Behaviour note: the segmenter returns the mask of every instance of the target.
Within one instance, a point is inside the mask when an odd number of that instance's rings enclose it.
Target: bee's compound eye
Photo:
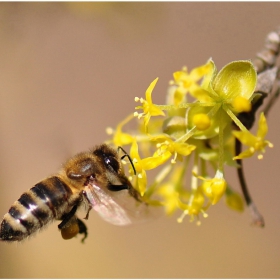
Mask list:
[[[117,174],[119,170],[119,163],[115,157],[109,156],[104,156],[104,160],[106,165],[108,166],[106,167],[112,168]]]

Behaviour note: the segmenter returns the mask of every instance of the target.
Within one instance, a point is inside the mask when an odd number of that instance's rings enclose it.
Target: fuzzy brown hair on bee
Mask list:
[[[14,241],[22,241],[47,225],[56,220],[60,221],[59,228],[64,239],[69,239],[80,233],[84,235],[82,242],[87,236],[87,228],[83,221],[76,217],[76,212],[83,203],[86,207],[87,212],[86,219],[89,217],[89,210],[94,209],[105,220],[116,225],[126,225],[130,224],[141,216],[141,212],[146,212],[147,204],[143,203],[139,194],[132,186],[129,180],[125,175],[120,158],[116,150],[105,144],[103,144],[90,151],[80,153],[69,159],[58,173],[41,181],[27,191],[23,193],[20,197],[10,208],[7,214],[5,214],[0,226],[0,240],[9,242]]]

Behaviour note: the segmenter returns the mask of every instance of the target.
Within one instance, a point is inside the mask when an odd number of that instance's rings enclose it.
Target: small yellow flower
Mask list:
[[[195,176],[204,181],[202,185],[202,189],[204,194],[211,200],[212,205],[216,204],[218,202],[225,192],[227,187],[227,184],[224,178],[223,177],[223,173],[218,170],[217,171],[215,177],[211,179],[206,179],[200,176],[195,175],[197,174],[192,174]]]
[[[130,152],[130,156],[132,160],[137,174],[136,183],[136,187],[139,192],[143,196],[146,190],[147,183],[147,179],[146,170],[150,170],[155,168],[164,163],[171,155],[170,153],[165,153],[160,156],[154,156],[142,159],[140,157],[138,150],[138,145],[135,139],[132,144]],[[133,175],[133,171],[131,167],[130,173],[132,173]]]
[[[161,186],[157,192],[160,196],[162,196],[164,200],[163,203],[164,204],[166,213],[169,215],[173,214],[178,208],[179,198],[179,193],[174,187],[174,183],[170,181],[161,185]]]
[[[184,190],[183,185],[182,175],[184,174],[185,170],[184,166],[180,165],[177,165],[173,167],[173,168],[169,178],[166,182],[160,184],[159,188],[157,189],[156,194],[160,195],[163,199],[162,204],[164,205],[166,213],[169,215],[173,214],[179,207],[180,199],[185,198],[189,198],[189,193]]]
[[[181,216],[176,220],[180,223],[181,223],[186,215],[189,215],[192,222],[196,217],[198,220],[197,224],[200,225],[199,216],[201,213],[203,217],[207,217],[206,211],[209,206],[210,205],[205,205],[205,200],[201,187],[197,188],[198,189],[193,190],[191,195],[190,196],[188,203],[179,202],[179,207],[184,211]]]
[[[267,133],[268,129],[266,119],[263,112],[262,112],[260,116],[259,122],[258,125],[257,136],[255,136],[248,131],[249,130],[241,131],[234,131],[232,132],[235,137],[243,144],[250,147],[246,150],[238,155],[238,156],[234,157],[234,159],[240,159],[247,158],[253,156],[256,152],[263,153],[265,152],[265,148],[266,146],[271,147],[273,147],[273,144],[268,141],[264,139]],[[258,158],[258,159],[262,159],[264,155],[260,154],[259,153]]]
[[[189,74],[187,68],[185,67],[180,71],[174,73],[173,72],[174,82],[178,87],[176,90],[175,98],[174,100],[176,105],[180,104],[180,102],[184,99],[183,96],[188,92],[193,96],[197,98],[199,95],[202,99],[202,96],[208,100],[207,96],[207,92],[203,89],[197,84],[204,76],[210,72],[212,67],[209,61],[206,64],[196,68],[194,68]]]
[[[132,143],[134,138],[133,137],[133,136],[127,133],[124,133],[122,130],[123,126],[131,120],[132,120],[133,116],[134,115],[129,115],[128,117],[118,124],[115,130],[114,130],[111,128],[107,128],[106,132],[110,135],[113,135],[113,138],[111,142],[113,142],[117,147],[127,145]]]
[[[189,216],[195,216],[199,215],[200,212],[204,205],[205,199],[202,192],[200,188],[199,188],[195,190],[194,190],[191,196],[190,195],[189,203],[186,205],[185,206]],[[182,208],[182,203],[181,206]]]
[[[205,180],[205,182],[203,184],[203,190],[205,195],[210,198],[212,205],[216,204],[220,199],[223,195],[226,189],[226,182],[224,179],[212,178],[214,179]]]
[[[146,93],[146,99],[136,97],[135,100],[136,102],[139,101],[142,103],[142,106],[138,106],[134,109],[142,109],[143,111],[144,112],[140,114],[137,112],[134,113],[134,116],[136,116],[140,119],[142,117],[144,117],[144,122],[145,130],[147,131],[149,121],[151,116],[157,116],[161,115],[163,116],[165,115],[164,112],[155,105],[153,104],[151,94],[152,96],[152,92],[158,80],[158,78],[156,78],[150,85],[147,90]]]
[[[171,155],[172,154],[174,154],[174,158],[172,159],[172,163],[175,163],[178,154],[183,156],[187,156],[190,155],[193,150],[195,150],[196,146],[192,145],[182,142],[177,142],[173,140],[170,136],[164,134],[156,136],[150,137],[150,140],[153,141],[157,142],[157,148],[158,148],[155,154],[156,155],[160,156],[163,154],[167,152]]]

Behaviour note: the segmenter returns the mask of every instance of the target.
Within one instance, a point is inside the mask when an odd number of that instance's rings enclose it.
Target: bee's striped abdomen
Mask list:
[[[8,212],[4,217],[0,229],[0,239],[6,241],[18,241],[22,240],[55,219],[60,219],[62,215],[70,211],[74,204],[76,204],[79,198],[79,194],[73,195],[71,190],[60,178],[53,176],[40,182],[23,194],[11,207]]]

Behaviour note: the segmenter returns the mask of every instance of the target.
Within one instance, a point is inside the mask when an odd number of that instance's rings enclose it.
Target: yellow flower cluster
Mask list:
[[[218,72],[212,59],[205,64],[194,69],[189,73],[186,68],[173,74],[173,78],[167,91],[167,104],[161,105],[154,104],[152,100],[152,93],[155,88],[158,78],[153,81],[146,91],[145,99],[136,97],[135,101],[141,104],[136,107],[138,111],[128,117],[117,126],[115,130],[109,128],[108,132],[112,135],[110,142],[117,146],[129,145],[130,155],[136,172],[130,167],[130,176],[134,186],[145,200],[149,201],[152,197],[165,207],[167,213],[171,214],[179,209],[183,211],[178,221],[181,222],[185,215],[189,215],[192,221],[196,218],[199,222],[199,215],[206,217],[206,211],[210,206],[215,204],[224,196],[228,207],[241,212],[244,207],[242,197],[230,188],[225,178],[224,165],[228,164],[237,168],[236,160],[253,156],[255,153],[259,153],[258,158],[262,158],[266,146],[272,147],[271,143],[265,139],[268,130],[265,115],[261,113],[258,124],[257,135],[253,135],[238,118],[240,113],[251,111],[257,79],[257,74],[252,63],[248,61],[234,61],[228,64]],[[234,155],[234,139],[238,139],[243,144],[249,148],[238,155]],[[124,131],[124,126],[133,119],[137,122],[135,131]],[[159,171],[153,180],[147,177],[147,172],[154,169]]]

